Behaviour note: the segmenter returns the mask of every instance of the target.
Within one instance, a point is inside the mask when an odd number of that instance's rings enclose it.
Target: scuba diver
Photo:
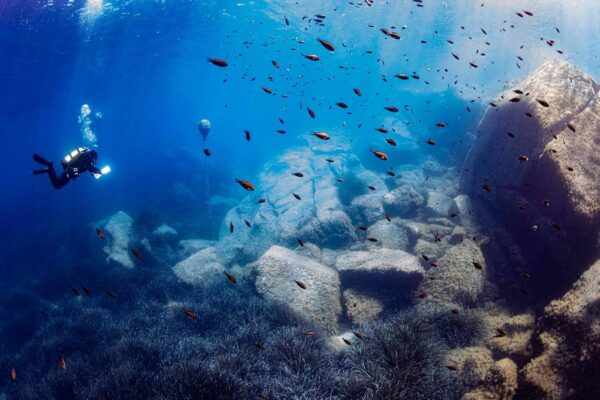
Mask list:
[[[101,169],[97,168],[96,165],[98,155],[96,151],[83,147],[79,147],[68,154],[60,161],[64,171],[58,176],[54,168],[52,161],[48,161],[38,154],[33,154],[33,160],[40,164],[44,165],[46,168],[32,171],[33,175],[38,175],[47,173],[54,189],[60,189],[70,182],[78,177],[85,172],[91,172],[97,179],[111,171],[109,166],[105,167]]]

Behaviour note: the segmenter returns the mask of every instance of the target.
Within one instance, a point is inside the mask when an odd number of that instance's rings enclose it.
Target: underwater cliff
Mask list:
[[[600,395],[600,112],[598,98],[600,66],[589,50],[600,46],[592,22],[600,6],[588,0],[562,4],[538,1],[388,2],[373,0],[333,4],[282,2],[54,1],[10,2],[0,6],[0,121],[7,144],[2,151],[11,166],[0,201],[3,225],[0,272],[0,400],[19,399],[466,399],[592,399]]]

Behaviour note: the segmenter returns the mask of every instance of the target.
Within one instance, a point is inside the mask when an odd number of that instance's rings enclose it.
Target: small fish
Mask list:
[[[401,80],[408,80],[409,78],[409,76],[404,74],[396,74],[395,77]]]
[[[342,338],[343,342],[347,345],[352,345],[352,343],[349,339],[345,338]]]
[[[302,289],[304,290],[308,288],[307,287],[304,282],[298,280],[294,280],[294,281],[297,285],[298,286]]]
[[[284,130],[280,130],[282,129],[275,131],[280,134],[284,134],[287,132]]]
[[[113,292],[109,290],[105,290],[105,294],[109,297],[113,299],[116,299],[116,294]]]
[[[226,274],[227,279],[233,283],[237,283],[237,279],[231,274],[225,271],[224,272],[225,276]]]
[[[229,229],[230,233],[233,233],[234,231],[234,224],[230,221],[229,225]]]
[[[301,239],[299,238],[298,237],[297,242],[300,247],[304,247],[304,241]]]
[[[265,350],[266,348],[266,346],[264,344],[260,343],[255,343],[254,346],[260,350]]]
[[[429,139],[425,142],[428,144],[433,146],[437,143],[435,141],[430,138],[427,138]]]
[[[101,230],[97,228],[96,227],[96,232],[99,237],[103,240],[107,239],[106,238],[106,237],[105,233]]]
[[[365,226],[360,226],[356,229],[358,229],[362,231],[366,231],[369,229]]]
[[[504,337],[506,336],[506,332],[502,329],[500,328],[496,328],[497,334],[494,336],[497,338]]]
[[[262,198],[260,199],[259,199],[257,203],[260,204],[262,204],[266,202],[266,199]]]
[[[536,99],[537,102],[544,107],[547,108],[550,106],[548,102],[542,99]]]
[[[380,127],[375,129],[381,133],[388,133],[388,130],[387,129],[383,127]]]
[[[245,137],[247,141],[250,141],[251,139],[251,135],[249,130],[244,130]]]
[[[378,158],[385,161],[386,160],[388,160],[388,155],[385,153],[380,151],[372,150],[370,151]]]
[[[59,368],[63,370],[66,370],[66,362],[63,356],[61,354],[59,357]]]
[[[472,263],[475,268],[479,270],[482,270],[483,267],[481,263],[477,261],[473,261]]]
[[[443,122],[440,122],[436,123],[436,126],[440,128],[444,128],[448,125],[447,124]]]
[[[325,161],[329,163],[333,163],[335,161],[332,159],[325,159]]]
[[[90,290],[86,287],[81,284],[79,285],[83,291],[87,296],[91,298],[92,296],[92,294]]]
[[[423,292],[420,293],[419,296],[420,299],[424,299],[428,297],[428,294],[427,293],[423,291]]]
[[[370,185],[369,185],[366,187],[370,190],[375,191],[376,189],[374,186]]]
[[[319,61],[320,59],[317,55],[313,54],[307,54],[309,55],[302,54],[302,56],[312,61]]]
[[[297,199],[297,200],[301,200],[301,196],[298,194],[297,193],[293,193],[293,197]]]
[[[573,132],[576,132],[576,128],[575,127],[572,123],[567,123],[567,127]]]
[[[515,135],[513,133],[509,132],[506,134],[511,138],[515,138]]]
[[[71,290],[76,297],[80,297],[80,293],[79,292],[76,288],[72,287],[71,286]]]
[[[425,261],[429,261],[429,257],[427,255],[423,254],[422,253],[422,257]]]
[[[353,90],[356,95],[360,97],[361,95],[362,97],[362,93],[360,89],[356,88],[353,89]]]
[[[378,239],[372,237],[368,237],[367,240],[374,243],[378,242]]]
[[[478,68],[478,66],[474,61],[470,61],[472,62],[469,62],[469,65],[474,68]]]
[[[327,133],[323,132],[312,132],[313,135],[322,140],[330,140],[330,136]]]
[[[452,371],[456,371],[459,369],[455,366],[451,365],[446,365],[446,368]]]
[[[272,89],[271,89],[267,87],[262,87],[262,89],[265,93],[270,94],[274,93],[273,92]]]
[[[353,331],[353,334],[358,338],[362,340],[364,339],[364,335],[360,332],[356,331]]]
[[[452,314],[457,315],[459,314],[459,310],[457,309],[452,309],[451,312]]]
[[[529,160],[527,156],[523,155],[520,155],[516,157],[516,159],[522,162],[527,161]]]
[[[307,108],[307,112],[308,111],[310,117],[314,119],[316,117],[315,113],[311,108]]]
[[[290,24],[288,18],[284,16],[284,20],[286,25],[289,26]]]
[[[337,102],[336,105],[341,108],[346,109],[348,108],[348,105],[345,103],[341,102]]]
[[[395,172],[392,170],[390,170],[386,172],[387,174],[388,175],[393,177],[396,176]]]
[[[12,367],[10,377],[11,375],[11,379],[14,383],[17,379],[17,373],[15,367]]]
[[[483,183],[481,186],[484,191],[489,192],[491,191],[491,186],[487,183]]]
[[[323,40],[319,38],[317,38],[317,41],[325,48],[329,51],[335,51],[335,49],[333,45],[329,42],[325,40]]]
[[[182,310],[186,316],[192,319],[196,319],[198,316],[199,315],[195,312],[194,311],[183,308],[182,309]]]
[[[208,62],[209,62],[216,66],[221,67],[227,67],[228,65],[227,61],[226,61],[223,59],[214,59],[208,58]]]
[[[250,222],[251,221],[249,221],[246,219],[243,220],[246,226],[250,228],[252,226]]]
[[[271,62],[274,67],[276,68],[280,68],[280,67],[279,63],[275,60],[272,60]]]
[[[440,232],[434,234],[434,242],[439,242],[441,241],[441,237],[439,233]]]
[[[246,180],[235,179],[235,182],[239,184],[243,188],[248,191],[254,191],[255,189],[254,185],[250,182]]]
[[[385,138],[386,142],[392,146],[397,146],[397,144],[394,139],[390,138]]]
[[[300,172],[295,172],[290,174],[294,175],[292,176],[300,177],[300,178],[305,176]]]
[[[140,260],[142,259],[142,257],[141,253],[137,250],[133,248],[129,249],[131,250],[132,255],[136,258]]]
[[[390,214],[388,214],[390,213],[386,214],[386,220],[389,222],[393,221],[392,220],[392,218]]]
[[[399,111],[399,109],[397,107],[393,106],[385,106],[384,109],[390,112],[394,112],[394,113]]]
[[[204,153],[206,156],[210,156],[212,155],[210,150],[207,148],[205,150],[204,148]]]

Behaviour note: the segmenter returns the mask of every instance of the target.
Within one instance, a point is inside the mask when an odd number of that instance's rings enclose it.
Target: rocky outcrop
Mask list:
[[[133,219],[123,211],[119,211],[108,219],[107,223],[104,227],[104,231],[107,237],[108,244],[104,249],[107,255],[107,262],[111,262],[129,268],[133,268],[135,264],[130,254]]]
[[[225,268],[219,261],[219,255],[213,246],[202,250],[196,253],[184,260],[180,262],[173,267],[173,271],[179,279],[187,283],[195,285],[199,285],[219,275],[222,275]]]
[[[355,289],[351,288],[343,291],[343,299],[346,312],[346,316],[353,324],[363,324],[377,319],[384,310],[384,305],[381,301],[377,299],[377,294],[363,293]]]
[[[257,291],[267,298],[283,303],[302,316],[329,332],[335,332],[337,328],[337,321],[342,311],[341,304],[340,281],[336,271],[319,263],[313,259],[299,255],[293,251],[279,246],[272,246],[255,264]],[[298,282],[306,286],[302,288]]]
[[[538,355],[523,368],[522,374],[532,393],[546,399],[564,399],[574,394],[591,396],[600,393],[600,377],[599,373],[600,357],[600,283],[600,260],[591,266],[562,298],[552,301],[544,310],[544,314],[537,324],[535,345]]]
[[[589,76],[564,61],[552,61],[544,64],[513,89],[523,92],[508,91],[502,94],[487,111],[480,125],[479,135],[466,160],[461,179],[461,190],[473,196],[500,213],[516,240],[527,244],[529,265],[543,259],[544,274],[552,273],[554,280],[542,283],[549,295],[566,290],[566,285],[597,255],[600,226],[600,114],[600,96],[597,83]]]
[[[511,360],[506,358],[496,362],[487,372],[484,379],[480,381],[476,388],[463,395],[462,400],[511,400],[515,394],[518,387],[517,372],[517,365]]]

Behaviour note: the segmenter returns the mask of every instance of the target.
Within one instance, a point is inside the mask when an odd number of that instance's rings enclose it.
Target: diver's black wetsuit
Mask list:
[[[35,175],[47,173],[54,189],[60,189],[73,180],[85,172],[89,172],[93,174],[101,174],[101,172],[95,165],[97,158],[97,152],[85,148],[79,148],[60,161],[63,168],[63,172],[58,177],[52,162],[45,159],[37,154],[33,154],[33,159],[37,162],[48,167],[44,169],[32,171]],[[70,155],[75,153],[75,155]]]

